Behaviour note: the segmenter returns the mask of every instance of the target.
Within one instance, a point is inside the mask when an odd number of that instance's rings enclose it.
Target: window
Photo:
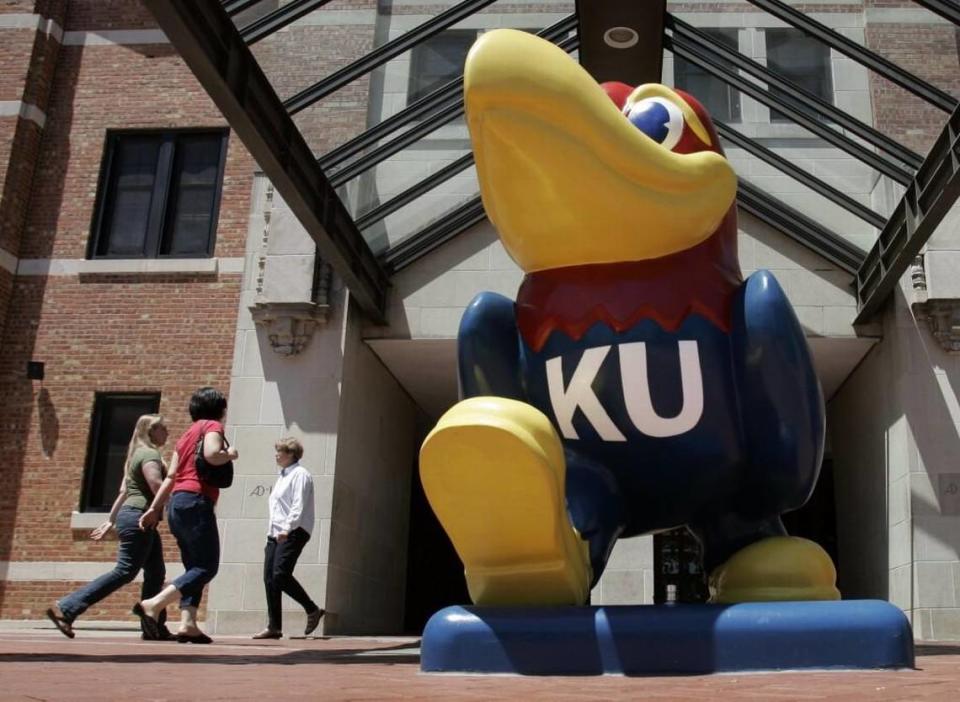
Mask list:
[[[411,63],[407,94],[409,103],[413,103],[444,84],[459,77],[463,72],[466,55],[477,37],[477,30],[449,30],[436,35],[413,47],[411,51]]]
[[[676,55],[674,61],[674,83],[676,87],[689,93],[698,99],[708,111],[713,119],[728,123],[741,121],[741,109],[739,92],[704,70]],[[707,29],[701,30],[718,43],[736,51],[738,50],[738,29]]]
[[[98,393],[95,399],[88,450],[84,487],[81,502],[81,511],[88,512],[109,511],[117,494],[123,472],[128,447],[137,419],[144,414],[156,413],[159,408],[160,394],[102,394]]]
[[[212,255],[228,133],[224,130],[210,131],[132,132],[109,134],[103,163],[99,199],[91,241],[90,258],[196,257]]]
[[[773,72],[826,101],[833,104],[833,94],[829,47],[796,29],[765,29],[767,61],[768,68]],[[771,109],[771,122],[791,121],[787,116]],[[780,98],[789,95],[783,91],[770,87],[771,96]]]

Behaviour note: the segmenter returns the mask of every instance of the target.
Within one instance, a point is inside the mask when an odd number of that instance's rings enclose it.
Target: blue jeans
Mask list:
[[[144,510],[124,506],[117,515],[116,528],[119,539],[117,562],[113,570],[99,577],[87,585],[62,598],[57,604],[66,619],[72,622],[86,610],[135,578],[142,568],[144,576],[140,599],[151,598],[162,589],[165,576],[165,568],[160,537],[155,528],[144,532],[139,527],[138,521]]]
[[[178,542],[185,573],[172,581],[181,594],[180,607],[199,607],[204,586],[214,578],[218,571],[220,552],[219,537],[213,502],[205,496],[191,492],[182,491],[174,493],[170,500],[168,511],[169,528]]]

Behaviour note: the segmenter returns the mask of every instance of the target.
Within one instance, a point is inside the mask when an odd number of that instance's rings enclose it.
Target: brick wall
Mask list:
[[[916,76],[960,98],[960,69],[957,62],[960,49],[960,29],[942,24],[885,24],[869,24],[866,28],[866,45]],[[921,154],[925,154],[941,131],[948,115],[905,90],[871,72],[870,81],[875,124],[884,133]]]
[[[82,258],[85,254],[94,207],[105,138],[109,129],[196,127],[220,127],[226,124],[211,100],[169,45],[121,46],[67,46],[62,47],[50,102],[44,148],[40,156],[21,256],[27,258],[61,257]],[[253,162],[236,137],[230,138],[215,255],[219,256],[243,256]]]
[[[102,562],[105,573],[115,560],[116,542],[95,543],[87,539],[87,530],[70,530],[71,512],[78,509],[95,392],[161,392],[161,410],[172,429],[165,456],[189,422],[186,409],[190,395],[199,385],[212,384],[228,392],[241,281],[240,273],[20,275],[12,279],[0,271],[0,305],[9,297],[9,310],[0,340],[0,382],[5,398],[0,405],[0,480],[0,561]],[[33,151],[23,151],[35,172],[23,197],[26,208],[17,256],[28,259],[76,260],[85,258],[107,129],[134,128],[223,127],[224,120],[197,81],[169,45],[66,44],[57,58],[44,128]],[[228,258],[243,257],[254,163],[235,135],[230,135],[214,255]],[[136,0],[72,0],[62,28],[67,32],[150,28],[156,25]],[[53,600],[82,583],[61,581],[13,581],[0,583],[0,618],[38,618]],[[125,619],[139,586],[135,583],[89,612],[84,618]],[[27,359],[46,363],[46,377],[42,383],[24,378]],[[0,156],[18,148],[9,129],[0,133]],[[180,561],[175,544],[163,526],[168,564]],[[16,12],[33,12],[33,3],[19,3]],[[45,59],[34,52],[31,67]],[[0,0],[0,12],[11,4]]]

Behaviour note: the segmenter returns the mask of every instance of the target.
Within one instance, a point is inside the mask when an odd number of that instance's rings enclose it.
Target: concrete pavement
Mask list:
[[[806,672],[660,677],[529,678],[502,676],[425,675],[419,672],[418,639],[401,637],[346,637],[283,639],[272,643],[234,636],[217,636],[211,646],[141,641],[129,625],[79,624],[74,640],[64,638],[48,624],[4,622],[0,627],[0,700],[283,700],[604,700],[637,699],[698,701],[721,699],[756,700],[960,700],[960,644],[920,644],[915,671]]]

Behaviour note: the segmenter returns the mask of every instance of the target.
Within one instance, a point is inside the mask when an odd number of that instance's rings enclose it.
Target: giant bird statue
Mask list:
[[[600,86],[562,50],[534,36],[510,29],[484,33],[469,53],[465,71],[466,110],[484,206],[507,251],[526,274],[515,300],[483,292],[468,305],[458,333],[459,377],[463,399],[442,417],[421,448],[421,477],[428,498],[463,562],[470,595],[476,604],[519,605],[583,604],[600,576],[617,539],[686,525],[700,542],[713,602],[838,599],[833,563],[814,542],[786,535],[779,515],[804,505],[817,481],[824,441],[824,403],[801,327],[776,278],[762,269],[744,280],[737,259],[736,175],[725,157],[709,115],[694,97],[658,84]]]

